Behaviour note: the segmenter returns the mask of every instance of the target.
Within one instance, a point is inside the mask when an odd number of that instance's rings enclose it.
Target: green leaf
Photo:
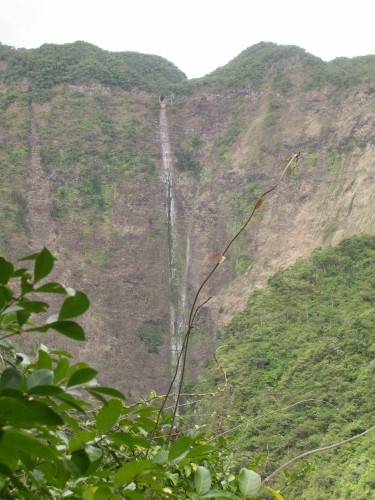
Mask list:
[[[148,460],[142,460],[144,461],[131,462],[120,468],[114,476],[113,479],[116,484],[121,486],[127,484],[134,479],[137,475],[146,470],[154,470],[158,467],[161,467],[156,464]]]
[[[16,427],[31,428],[37,425],[49,425],[54,426],[61,425],[64,423],[61,417],[54,411],[41,402],[11,397],[0,397],[0,423],[8,423]]]
[[[104,404],[108,403],[107,402],[107,399],[102,395],[100,393],[96,393],[91,391],[91,388],[85,388],[87,392],[88,392],[99,401]]]
[[[276,500],[285,500],[283,496],[282,496],[280,492],[275,490],[270,487],[265,487],[265,489],[271,493]]]
[[[19,310],[16,314],[18,323],[19,323],[19,326],[23,326],[29,319],[30,315],[31,317],[31,312],[28,312],[24,310],[20,311]]]
[[[77,291],[74,296],[69,297],[65,299],[64,303],[62,305],[58,318],[60,320],[68,319],[76,317],[83,314],[89,307],[90,303],[88,298],[84,292]]]
[[[4,285],[0,284],[0,312],[6,304],[11,301],[13,297],[13,293],[11,289],[8,287]]]
[[[119,495],[115,495],[111,489],[107,486],[100,486],[95,492],[94,500],[115,500],[123,498]]]
[[[9,467],[3,460],[3,450],[4,448],[7,452],[9,451],[9,458],[13,459],[12,458],[11,448],[5,448],[5,446],[2,446],[0,450],[0,478],[2,475],[9,478],[12,473],[12,469],[15,469],[16,466],[18,461],[18,457],[16,457],[16,459]],[[8,453],[5,454],[4,458],[8,458]]]
[[[98,460],[102,457],[103,453],[103,452],[100,448],[90,445],[86,445],[85,447],[85,451],[90,462],[94,462]]]
[[[34,282],[36,283],[48,275],[52,270],[54,263],[54,258],[48,249],[45,246],[42,251],[37,255],[35,259],[34,272]]]
[[[144,495],[135,490],[130,490],[126,488],[126,497],[130,499],[131,500],[144,500]],[[119,497],[114,496],[110,498],[112,499],[110,500],[121,500],[117,498]],[[96,498],[94,499],[96,500]]]
[[[37,458],[31,456],[23,451],[18,451],[19,458],[22,463],[27,471],[27,472],[32,471],[29,477],[35,479],[37,475],[39,477],[39,471],[36,471],[35,468],[37,464]],[[14,454],[15,450],[13,447],[13,452]]]
[[[209,491],[211,487],[211,476],[210,471],[206,468],[202,466],[197,466],[197,469],[195,473],[195,478],[194,482],[195,486],[195,490],[198,495],[203,495]]]
[[[49,305],[47,303],[40,301],[33,301],[26,299],[22,299],[24,300],[19,301],[19,305],[26,311],[32,313],[40,313],[44,312],[48,309]]]
[[[55,321],[39,327],[32,328],[27,331],[46,332],[50,328],[51,328],[68,337],[78,341],[82,341],[85,340],[85,335],[83,330],[81,326],[75,322],[71,321]]]
[[[12,470],[16,469],[19,459],[19,453],[17,453],[15,449],[10,445],[6,445],[2,442],[1,441],[1,436],[0,438],[0,464],[4,464]]]
[[[91,487],[86,487],[84,491],[82,493],[82,497],[81,495],[82,500],[95,500],[95,496],[96,492],[100,490],[103,487],[98,488],[95,486],[89,486]],[[112,497],[110,496],[111,490],[109,490],[109,492],[109,493],[105,499],[109,499]]]
[[[49,351],[52,354],[59,356],[64,356],[71,359],[73,358],[73,355],[67,351],[62,349],[54,349]]]
[[[65,358],[61,358],[63,359],[60,359],[54,371],[55,374],[54,378],[54,382],[57,383],[64,379],[68,371],[69,367],[69,361]]]
[[[134,434],[132,438],[133,439],[133,443],[135,446],[139,446],[145,448],[147,448],[149,444],[149,441],[145,438],[140,435],[138,435]]]
[[[215,498],[219,499],[226,498],[237,500],[238,498],[236,495],[228,491],[211,490],[209,491],[203,495],[201,495],[201,498]]]
[[[123,406],[121,401],[115,399],[111,399],[101,408],[96,416],[96,423],[99,433],[103,434],[110,430],[117,421],[120,415]]]
[[[192,470],[191,464],[190,463],[183,465],[185,475],[187,478],[191,476]]]
[[[7,284],[12,275],[14,270],[14,266],[9,262],[2,257],[0,257],[0,284]]]
[[[190,447],[193,441],[190,437],[186,436],[182,436],[176,440],[171,446],[169,452],[169,462],[176,463],[183,459],[190,451]]]
[[[90,486],[85,489],[82,494],[82,500],[121,500],[125,497],[121,495],[114,494],[112,489],[108,486]],[[144,500],[143,494],[136,499]],[[126,494],[126,498],[132,498],[134,497],[129,497]]]
[[[12,446],[12,448],[23,452],[33,457],[38,457],[48,459],[55,459],[56,457],[55,453],[53,452],[53,448],[45,444],[40,440],[35,438],[28,433],[22,431],[17,429],[8,429],[3,432],[1,436],[0,443]]]
[[[0,339],[0,346],[5,349],[12,349],[13,347],[13,345],[9,339],[3,338],[4,339]]]
[[[24,268],[19,268],[14,271],[12,277],[14,278],[21,277],[27,272],[31,273],[30,272],[28,269]],[[32,277],[32,272],[31,275]]]
[[[2,309],[3,309],[7,302],[6,297],[4,295],[2,287],[0,287],[0,314]]]
[[[99,386],[101,387],[93,387],[87,390],[92,394],[94,395],[98,393],[110,396],[121,399],[126,400],[126,398],[123,393],[113,388],[109,387],[105,387]]]
[[[91,441],[95,438],[96,433],[93,431],[83,431],[73,436],[70,441],[69,446],[70,451],[76,451],[83,448],[85,444]]]
[[[52,369],[52,360],[49,354],[45,349],[39,347],[38,352],[38,368]]]
[[[153,461],[156,463],[160,465],[165,465],[168,461],[168,457],[169,453],[168,450],[161,450],[154,456]]]
[[[134,443],[133,438],[131,433],[125,432],[112,432],[110,436],[111,442],[112,442],[118,445],[124,445],[129,448],[133,448],[134,447]],[[147,444],[146,442],[146,446],[147,448]]]
[[[18,259],[17,262],[25,261],[30,260],[36,260],[36,259],[39,255],[39,253],[34,253],[32,254],[31,254],[25,257]]]
[[[78,341],[85,341],[85,335],[83,330],[81,326],[75,322],[71,321],[59,321],[49,324],[49,327],[68,337]]]
[[[261,487],[261,476],[257,473],[251,470],[245,469],[247,468],[242,468],[240,471],[238,476],[239,488],[242,494],[246,498],[253,498],[257,496]]]
[[[95,378],[98,373],[97,371],[91,368],[82,368],[73,373],[69,380],[67,386],[70,387],[87,383],[88,382]]]
[[[4,370],[1,375],[0,382],[0,389],[6,388],[17,389],[21,387],[24,380],[24,378],[22,374],[17,369],[10,367]]]
[[[191,458],[203,455],[204,454],[210,453],[212,451],[217,449],[218,448],[212,445],[198,445],[193,447],[193,449],[191,449],[187,455],[187,457]]]
[[[85,414],[85,411],[83,407],[85,403],[81,401],[69,394],[65,393],[62,394],[60,394],[56,395],[56,398],[66,404],[69,408],[73,408],[80,412],[80,413]]]
[[[41,286],[35,290],[36,292],[45,293],[47,293],[66,294],[66,290],[60,283],[54,282],[50,282]]]
[[[24,310],[23,307],[22,307],[18,305],[14,305],[9,307],[2,312],[3,315],[11,314],[19,311],[23,311]]]
[[[28,378],[26,386],[27,392],[31,389],[36,386],[47,386],[53,384],[54,375],[53,371],[46,369],[42,369],[32,372],[31,374]]]
[[[32,292],[33,290],[32,274],[29,270],[22,275],[21,282],[21,291],[23,295],[26,295],[28,293]]]
[[[29,395],[41,395],[52,396],[57,395],[64,394],[64,390],[60,387],[56,385],[39,385],[31,388],[28,392]]]
[[[7,397],[18,398],[22,399],[24,396],[22,389],[23,388],[18,389],[8,388],[3,388],[1,391],[1,397]]]
[[[177,473],[173,473],[167,472],[167,476],[169,481],[171,482],[173,486],[177,486],[177,485],[179,481],[179,474]]]
[[[71,461],[76,467],[80,472],[82,475],[86,475],[88,469],[90,465],[90,461],[85,451],[83,450],[79,450],[79,451],[73,453],[72,452]]]

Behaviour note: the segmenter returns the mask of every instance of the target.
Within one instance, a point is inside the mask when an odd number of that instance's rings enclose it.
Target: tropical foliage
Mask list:
[[[89,308],[89,300],[84,293],[46,279],[52,270],[55,259],[45,247],[41,252],[25,257],[14,264],[0,257],[0,313],[2,362],[3,366],[0,381],[0,498],[32,499],[45,498],[82,498],[86,500],[115,499],[169,498],[173,499],[190,498],[257,498],[261,485],[260,474],[243,467],[239,471],[233,468],[227,440],[222,437],[208,444],[209,436],[198,431],[182,434],[176,427],[171,440],[166,438],[170,417],[145,400],[134,404],[126,404],[124,395],[114,388],[101,386],[96,379],[98,372],[86,363],[73,361],[71,356],[66,350],[50,349],[42,344],[37,347],[35,358],[31,359],[24,354],[15,351],[10,340],[38,333],[46,334],[50,330],[78,341],[85,340],[84,330],[75,320]],[[59,295],[63,300],[56,314],[44,319],[49,306],[44,296]],[[155,395],[150,401],[158,401]]]
[[[347,88],[360,83],[371,83],[375,75],[375,56],[358,57],[353,59],[339,58],[329,62],[325,62],[296,46],[280,45],[269,42],[261,42],[246,49],[226,65],[217,69],[205,77],[195,82],[195,84],[205,83],[217,87],[233,87],[237,88],[247,86],[257,89],[270,88],[284,95],[295,88],[296,83],[290,75],[290,69],[296,65],[300,68],[305,90],[331,86],[339,88]]]
[[[5,82],[10,83],[26,77],[30,80],[32,98],[38,101],[49,99],[52,95],[53,86],[63,83],[79,83],[83,84],[95,81],[104,85],[118,86],[124,89],[140,88],[144,90],[160,92],[171,83],[178,83],[187,77],[171,63],[162,57],[131,52],[110,53],[88,43],[81,41],[64,45],[44,44],[38,49],[27,50],[23,49],[16,50],[0,44],[0,60],[7,61],[7,67],[2,76]]]
[[[233,449],[237,450],[239,464],[246,455],[249,462],[257,462],[260,469],[267,474],[292,455],[340,441],[360,433],[373,425],[375,401],[373,387],[374,367],[375,309],[375,236],[357,236],[343,241],[339,246],[315,251],[310,259],[299,261],[294,267],[280,272],[270,279],[268,288],[253,293],[245,310],[234,318],[225,329],[220,352],[220,364],[225,367],[228,381],[227,391],[211,400],[200,401],[195,408],[196,419],[200,422],[209,415],[210,427],[219,435],[234,434]],[[321,498],[366,499],[374,488],[374,473],[373,442],[370,435],[330,453],[318,455],[304,462],[299,462],[275,482],[278,488],[288,487],[286,493],[289,498],[317,499]],[[222,384],[222,376],[213,363],[208,369],[198,387],[200,393]]]

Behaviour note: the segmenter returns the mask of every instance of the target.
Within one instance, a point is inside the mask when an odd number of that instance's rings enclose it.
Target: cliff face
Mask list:
[[[42,50],[21,52],[2,47],[0,90],[2,115],[0,127],[1,185],[1,250],[12,257],[47,245],[58,257],[56,277],[89,294],[93,305],[85,321],[89,341],[79,348],[69,345],[79,356],[99,366],[104,379],[134,395],[154,389],[164,391],[170,378],[171,362],[193,293],[210,268],[209,255],[222,249],[246,217],[257,197],[278,178],[288,156],[301,150],[301,162],[263,206],[250,230],[241,236],[203,297],[214,296],[209,306],[202,308],[193,337],[190,374],[198,373],[215,346],[221,327],[244,305],[251,291],[264,285],[270,276],[321,246],[339,242],[342,238],[361,232],[375,233],[374,163],[375,159],[375,89],[371,83],[375,67],[373,59],[337,61],[328,65],[298,49],[262,44],[246,51],[228,65],[202,80],[187,82],[182,74],[165,60],[128,53],[120,59],[83,43],[66,47],[46,46],[49,59],[56,49],[70,57],[66,67],[53,68],[48,84]],[[43,67],[44,80],[38,79],[38,66]],[[100,60],[100,72],[94,62]]]

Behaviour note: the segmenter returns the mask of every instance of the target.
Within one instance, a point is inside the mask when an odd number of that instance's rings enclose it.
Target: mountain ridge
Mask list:
[[[86,81],[95,78],[99,83],[117,85],[123,88],[139,87],[148,90],[163,91],[163,84],[166,90],[173,90],[173,86],[179,82],[183,84],[175,89],[188,91],[190,86],[209,85],[231,87],[251,82],[254,87],[261,86],[269,71],[282,61],[292,61],[294,65],[298,59],[305,70],[312,70],[310,80],[306,84],[307,89],[331,84],[340,87],[346,87],[370,80],[375,76],[375,56],[339,57],[327,62],[309,53],[304,49],[294,45],[279,45],[272,42],[260,42],[247,48],[223,66],[219,67],[205,76],[188,80],[185,74],[171,62],[160,56],[129,51],[110,52],[82,40],[62,45],[47,43],[35,49],[16,49],[0,43],[0,60],[7,61],[11,67],[5,70],[9,79],[27,76],[32,80],[40,71],[44,89],[65,81],[72,83],[76,80]],[[54,78],[43,72],[43,64],[56,71]],[[12,67],[22,65],[24,70],[12,71]],[[283,82],[284,90],[292,84],[287,80]],[[96,60],[96,68],[90,58],[100,59],[101,65]],[[48,94],[42,95],[38,98],[48,98]],[[287,76],[278,74],[278,78]]]

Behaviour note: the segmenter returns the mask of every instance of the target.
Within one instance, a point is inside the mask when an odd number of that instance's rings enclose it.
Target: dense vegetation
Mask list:
[[[229,87],[239,88],[247,85],[258,90],[265,86],[281,93],[287,93],[295,87],[295,79],[292,75],[294,67],[299,67],[300,77],[303,81],[305,89],[320,88],[329,85],[340,88],[347,88],[360,83],[372,83],[375,76],[375,56],[356,57],[352,59],[344,58],[338,58],[329,62],[325,62],[296,46],[279,45],[268,42],[262,42],[248,48],[227,64],[217,69],[210,74],[196,82],[197,85],[202,83],[222,88]]]
[[[186,75],[172,63],[159,56],[130,52],[109,52],[82,41],[62,45],[46,44],[37,49],[14,49],[0,43],[0,60],[7,63],[0,73],[1,80],[7,83],[14,83],[23,78],[27,78],[30,86],[31,97],[39,102],[48,99],[53,95],[53,86],[63,83],[75,83],[86,84],[94,81],[104,85],[117,86],[126,90],[137,88],[148,91],[162,93],[169,89],[183,94],[190,93],[198,86],[229,88],[240,88],[246,86],[259,89],[265,86],[282,93],[290,92],[295,86],[294,79],[291,75],[291,67],[298,65],[305,89],[320,88],[329,85],[340,88],[347,88],[360,83],[371,83],[375,76],[375,56],[367,56],[352,58],[338,58],[327,63],[296,46],[279,45],[269,42],[261,42],[246,49],[226,65],[217,69],[203,78],[187,81]]]
[[[54,258],[46,247],[40,252],[28,256],[13,264],[0,256],[0,343],[2,366],[0,377],[0,497],[6,499],[68,498],[90,500],[114,500],[126,498],[134,499],[227,498],[236,499],[257,498],[261,488],[260,474],[243,467],[238,471],[231,462],[226,439],[221,438],[215,443],[208,444],[209,435],[197,431],[183,435],[178,428],[172,427],[173,433],[167,431],[171,423],[170,417],[146,401],[126,406],[124,394],[114,388],[100,386],[96,379],[98,372],[84,362],[74,363],[69,352],[60,349],[51,350],[44,345],[38,345],[34,359],[14,350],[10,338],[28,336],[37,332],[46,334],[50,330],[80,342],[85,339],[84,329],[75,320],[89,308],[89,300],[84,293],[58,283],[45,280],[53,269]],[[45,320],[41,314],[48,311],[49,303],[43,298],[52,294],[64,299],[57,312]],[[267,487],[263,489],[278,499],[283,498],[275,491]],[[154,395],[149,401],[158,400]]]
[[[85,42],[77,42],[63,45],[45,44],[39,48],[30,50],[22,49],[15,50],[7,46],[0,45],[0,60],[5,61],[8,65],[1,75],[5,82],[10,83],[26,77],[30,83],[32,99],[43,100],[51,98],[53,86],[63,83],[79,83],[83,84],[95,81],[104,85],[117,86],[127,90],[137,88],[149,91],[160,92],[168,85],[186,79],[186,76],[171,63],[162,57],[131,52],[110,53]]]
[[[39,128],[43,143],[41,150],[41,162],[47,174],[53,173],[53,180],[55,188],[55,194],[52,212],[53,217],[58,218],[74,210],[96,212],[99,218],[105,217],[110,207],[110,199],[114,192],[120,188],[124,179],[130,175],[143,174],[152,175],[156,173],[155,164],[155,156],[150,147],[148,140],[152,133],[150,124],[127,114],[120,98],[98,94],[88,96],[78,93],[60,95],[55,99],[48,112],[39,115]],[[63,122],[69,122],[69,129],[64,128]]]
[[[299,261],[294,267],[278,273],[270,280],[267,288],[252,295],[244,312],[237,315],[226,328],[220,351],[220,362],[226,369],[229,388],[219,397],[197,405],[195,412],[200,421],[209,415],[214,418],[213,430],[219,435],[235,434],[234,448],[240,462],[245,455],[266,473],[274,469],[278,463],[302,452],[346,439],[373,425],[375,402],[373,387],[374,370],[375,298],[375,236],[358,236],[345,240],[336,247],[315,251],[310,259]],[[303,464],[297,464],[289,475],[276,481],[279,489],[292,482],[285,492],[289,498],[320,499],[367,499],[375,487],[373,439],[364,437],[362,441],[349,444],[336,451],[313,457]],[[221,374],[214,365],[207,370],[199,389],[204,391],[222,383]],[[306,466],[311,469],[301,481],[297,478]]]

